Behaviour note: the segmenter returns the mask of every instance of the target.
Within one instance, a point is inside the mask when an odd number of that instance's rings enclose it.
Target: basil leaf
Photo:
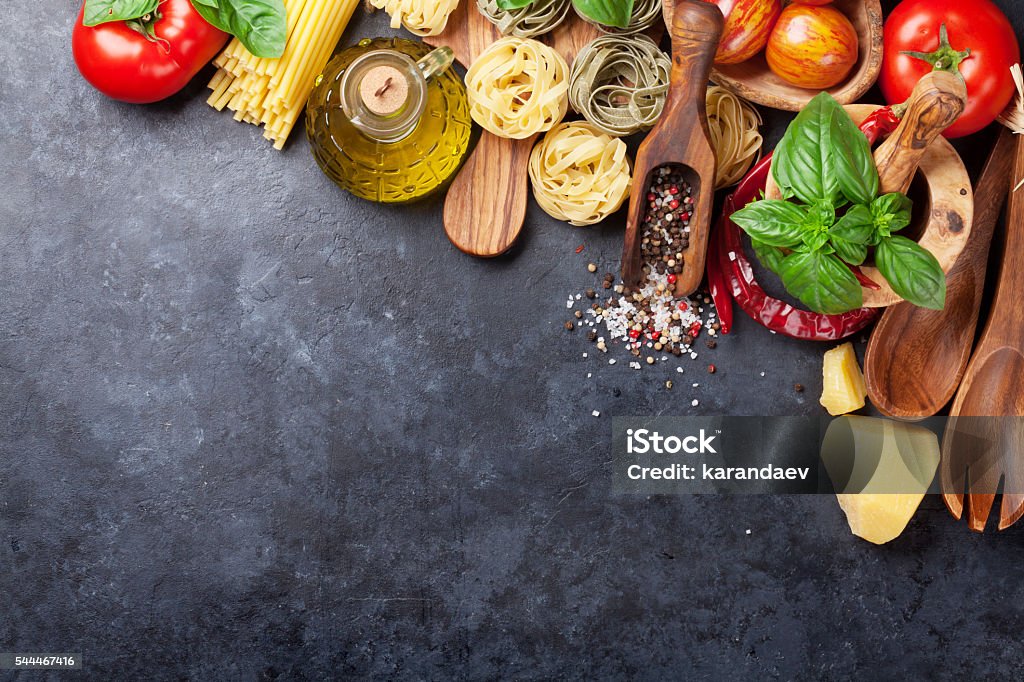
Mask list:
[[[922,307],[939,310],[944,309],[946,294],[946,282],[945,275],[934,255],[910,239],[897,235],[881,240],[875,250],[875,258],[876,266],[895,292],[908,301]]]
[[[830,243],[838,257],[844,261],[852,265],[861,265],[865,260],[867,256],[867,245],[851,242],[840,237],[832,236],[830,239]]]
[[[593,21],[602,25],[620,28],[625,28],[629,25],[635,4],[634,0],[571,0],[574,6],[580,14]]]
[[[760,262],[771,271],[778,274],[781,268],[781,263],[785,256],[784,252],[780,249],[776,247],[768,245],[755,239],[751,239],[751,244],[755,254]]]
[[[906,195],[899,193],[889,193],[876,198],[871,204],[871,211],[876,233],[880,239],[888,238],[892,234],[910,225],[911,217],[912,202]]]
[[[874,225],[871,211],[867,206],[858,204],[849,208],[846,213],[829,229],[830,237],[839,238],[851,243],[861,245],[868,245],[874,232]]]
[[[807,218],[806,210],[792,203],[781,200],[762,200],[753,202],[733,213],[731,219],[745,231],[750,237],[770,246],[789,248],[801,243],[803,230],[802,226]]]
[[[828,93],[822,92],[811,100],[793,120],[776,149],[771,169],[773,177],[785,197],[795,196],[805,203],[825,202],[833,205],[840,194],[830,133],[833,117],[841,107]]]
[[[860,308],[863,304],[863,296],[861,286],[850,270],[834,255],[820,252],[802,253],[789,254],[782,262],[780,275],[787,290],[812,310],[818,312],[828,314],[836,314]]]
[[[122,21],[140,18],[155,11],[159,4],[160,0],[86,0],[84,5],[83,24],[90,27],[113,21]]]
[[[193,8],[212,25],[237,37],[251,54],[258,57],[277,58],[283,54],[287,32],[286,11],[282,0],[218,0],[214,3],[209,0],[192,0]]]
[[[496,0],[496,3],[499,9],[506,11],[517,9],[530,5],[535,0]]]
[[[879,177],[866,136],[860,131],[846,112],[840,105],[833,114],[829,131],[836,176],[841,193],[851,203],[869,204],[877,195],[879,190]]]

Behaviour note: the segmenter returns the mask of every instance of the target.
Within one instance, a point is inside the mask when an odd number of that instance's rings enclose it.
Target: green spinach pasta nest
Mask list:
[[[622,28],[597,24],[606,33],[625,35],[631,35],[645,31],[662,18],[662,0],[635,0],[630,22],[626,28]],[[583,18],[590,21],[577,7],[577,13]]]
[[[524,7],[508,10],[504,10],[499,7],[496,0],[476,0],[479,12],[495,25],[503,35],[524,38],[530,38],[550,32],[564,21],[572,4],[571,0],[535,0]]]
[[[602,132],[615,136],[626,136],[652,128],[663,110],[668,92],[671,60],[652,40],[643,35],[633,36],[606,35],[596,39],[583,48],[574,61],[570,78],[569,95],[571,106]]]

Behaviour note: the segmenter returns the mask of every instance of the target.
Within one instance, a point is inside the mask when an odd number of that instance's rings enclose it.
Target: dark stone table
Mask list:
[[[256,131],[205,105],[205,74],[165,104],[137,107],[108,101],[79,79],[67,42],[77,3],[17,1],[0,28],[3,196],[0,208],[0,651],[81,651],[89,679],[312,679],[348,676],[427,679],[498,677],[791,678],[1019,676],[1024,527],[978,536],[952,520],[938,499],[927,499],[902,537],[881,549],[852,537],[835,499],[828,497],[623,497],[612,494],[609,470],[611,415],[692,414],[818,414],[822,345],[773,337],[741,315],[735,332],[684,365],[685,375],[582,358],[587,341],[564,330],[565,300],[616,268],[622,236],[621,218],[595,230],[556,223],[531,205],[524,237],[511,255],[488,262],[466,258],[444,238],[439,200],[404,208],[380,208],[349,197],[320,175],[300,134],[279,154]],[[389,31],[381,16],[356,20],[345,39]],[[974,169],[991,137],[963,144]],[[768,131],[774,143],[786,118],[775,114]]]

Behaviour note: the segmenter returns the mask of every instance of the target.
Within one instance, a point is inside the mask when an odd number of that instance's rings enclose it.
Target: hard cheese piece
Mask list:
[[[835,487],[840,505],[854,534],[876,544],[884,544],[900,535],[917,509],[937,470],[940,454],[938,438],[934,433],[922,427],[883,419],[847,415],[835,420],[830,424],[822,444],[822,459]]]
[[[923,498],[925,494],[863,494],[838,494],[837,498],[853,534],[875,544],[884,544],[898,537],[908,524]]]
[[[865,381],[857,360],[853,345],[848,342],[825,353],[823,365],[823,391],[820,402],[832,416],[836,416],[848,413],[864,407],[867,393]]]

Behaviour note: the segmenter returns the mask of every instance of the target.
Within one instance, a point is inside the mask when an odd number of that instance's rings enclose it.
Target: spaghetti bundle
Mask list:
[[[219,111],[226,107],[235,112],[234,119],[264,126],[264,137],[273,141],[275,149],[282,149],[302,111],[316,77],[331,55],[360,0],[284,0],[287,16],[287,39],[283,55],[278,59],[258,58],[249,53],[236,37],[213,62],[219,68],[208,86],[213,92],[207,102]]]

